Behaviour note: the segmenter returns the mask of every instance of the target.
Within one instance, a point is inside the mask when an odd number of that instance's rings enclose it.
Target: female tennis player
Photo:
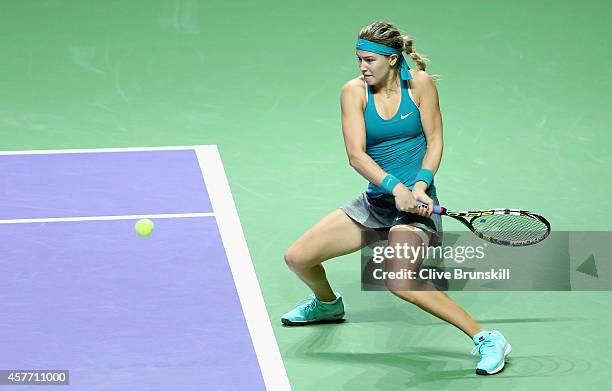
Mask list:
[[[388,245],[435,246],[441,245],[442,229],[440,216],[432,214],[433,206],[438,204],[433,178],[439,167],[443,150],[442,123],[435,81],[437,77],[426,73],[426,58],[415,51],[411,37],[402,35],[395,26],[387,22],[377,21],[361,29],[356,44],[356,53],[361,75],[347,82],[341,90],[342,126],[346,150],[351,167],[370,182],[366,191],[325,217],[306,232],[285,251],[285,261],[289,267],[313,292],[304,303],[282,316],[282,323],[291,326],[343,321],[344,313],[342,297],[333,291],[326,277],[322,262],[363,248],[362,233],[366,230],[388,230]],[[481,358],[476,367],[476,374],[488,375],[500,372],[511,347],[499,331],[482,329],[480,325],[442,291],[416,286],[414,281],[386,280],[387,287],[398,297],[455,326],[471,337],[475,345],[472,354],[478,352]],[[392,271],[400,267],[397,260],[385,260],[385,269]],[[418,70],[410,69],[402,53],[407,53],[418,66]],[[412,264],[418,267],[423,260],[419,258]],[[423,202],[426,206],[417,206],[417,201]],[[405,259],[400,265],[406,266]]]

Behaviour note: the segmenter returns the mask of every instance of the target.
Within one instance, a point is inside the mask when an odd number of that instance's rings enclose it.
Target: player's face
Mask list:
[[[388,75],[392,68],[391,61],[396,61],[395,56],[386,56],[366,51],[357,50],[356,52],[359,68],[367,84],[372,85],[387,79]]]

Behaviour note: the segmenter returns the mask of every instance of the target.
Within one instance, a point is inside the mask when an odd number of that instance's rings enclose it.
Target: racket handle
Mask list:
[[[433,214],[437,214],[438,215],[443,214],[443,210],[444,208],[439,205],[434,205],[433,208]],[[422,202],[417,200],[417,205],[428,205]]]

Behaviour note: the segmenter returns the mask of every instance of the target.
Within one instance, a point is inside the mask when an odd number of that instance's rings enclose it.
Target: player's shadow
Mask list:
[[[351,311],[351,313],[347,313],[347,322],[354,323],[392,322],[401,321],[411,325],[422,326],[448,325],[448,323],[441,321],[426,321],[423,316],[418,321],[414,318],[413,314],[399,310],[389,311],[389,308],[358,311]],[[482,319],[476,319],[479,324],[488,324],[541,323],[568,322],[583,321],[587,319],[580,317],[527,317],[523,318],[504,318]]]
[[[339,373],[350,369],[351,374],[347,376],[342,388],[347,390],[360,389],[394,390],[401,389],[410,389],[443,390],[452,388],[458,379],[470,382],[470,387],[478,388],[485,377],[475,375],[474,368],[478,358],[466,352],[449,349],[430,347],[417,347],[403,351],[383,352],[353,352],[345,334],[349,323],[345,326],[331,325],[316,325],[301,329],[307,335],[285,353],[288,358],[292,356],[301,360],[312,360],[333,367],[336,363]],[[570,358],[548,355],[519,355],[515,352],[508,357],[503,372],[494,377],[499,380],[507,378],[533,378],[567,376],[572,376],[588,373],[591,369],[591,364],[586,360],[574,357]],[[527,318],[525,319],[489,319],[487,323],[533,321],[537,322],[579,320],[581,318]],[[409,344],[412,337],[418,341],[428,337],[433,330],[419,327],[423,333],[398,334],[394,337]],[[321,388],[325,389],[326,382],[322,378]],[[363,350],[371,350],[362,345]]]
[[[473,373],[477,358],[466,353],[461,353],[448,350],[427,348],[401,352],[379,353],[327,352],[304,352],[302,358],[316,360],[317,362],[326,361],[351,368],[351,374],[342,387],[347,390],[362,389],[367,385],[370,389],[383,390],[414,389],[441,390],[452,389],[458,379],[469,382],[471,388],[477,389],[487,377],[479,376]],[[496,381],[504,381],[504,379],[529,378],[539,378],[584,375],[592,370],[592,364],[584,359],[563,357],[548,355],[517,355],[508,357],[503,371],[495,376]]]
[[[587,318],[575,317],[532,317],[530,318],[504,318],[482,319],[477,319],[476,321],[481,324],[508,324],[519,323],[517,324],[526,323],[543,323],[562,322],[566,322],[583,321]],[[448,325],[448,323],[440,321],[434,321],[427,323],[420,323],[417,325],[422,326]]]
[[[364,385],[369,385],[371,389],[392,390],[414,387],[418,389],[445,389],[450,381],[456,379],[469,379],[473,381],[480,381],[473,372],[476,358],[468,353],[459,352],[446,349],[422,348],[400,352],[379,352],[375,353],[347,352],[347,339],[343,336],[346,331],[345,326],[331,325],[312,325],[300,330],[308,335],[302,339],[289,350],[283,353],[288,357],[292,356],[301,360],[312,360],[320,363],[324,361],[337,364],[341,367],[350,367],[352,374],[342,389],[364,389]],[[398,338],[407,339],[408,335],[397,335]],[[425,337],[424,333],[416,338]]]
[[[377,390],[420,389],[435,389],[444,390],[451,386],[451,382],[458,379],[469,380],[474,387],[478,387],[478,383],[483,380],[474,374],[474,357],[468,354],[454,352],[447,350],[426,349],[402,352],[384,353],[316,352],[304,352],[304,357],[318,361],[327,361],[352,367],[352,374],[342,388],[348,390],[363,389],[365,385]]]

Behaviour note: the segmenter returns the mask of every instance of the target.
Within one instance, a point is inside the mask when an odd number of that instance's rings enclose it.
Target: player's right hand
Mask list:
[[[411,190],[401,183],[399,183],[394,187],[393,192],[395,199],[396,208],[400,211],[416,214],[425,217],[431,216],[429,211],[427,207],[421,207],[417,206],[417,202],[415,196]]]
[[[393,189],[393,194],[395,198],[395,202],[396,208],[400,211],[410,212],[413,213],[417,206],[416,201],[411,191],[402,183],[398,183]]]

